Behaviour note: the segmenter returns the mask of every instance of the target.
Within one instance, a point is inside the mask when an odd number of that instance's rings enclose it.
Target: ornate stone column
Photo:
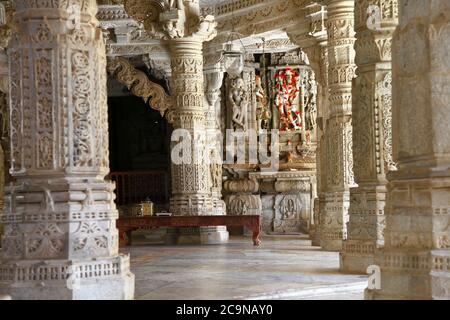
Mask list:
[[[327,175],[328,177],[327,164],[326,134],[327,130],[326,125],[328,114],[329,99],[328,90],[328,62],[327,41],[321,38],[315,45],[305,49],[313,69],[317,73],[318,87],[318,99],[317,103],[318,107],[317,126],[317,143],[318,145],[316,153],[317,171],[317,198],[314,202],[314,209],[313,224],[311,225],[310,234],[313,246],[321,246],[321,230],[321,213],[324,212],[327,186]]]
[[[317,87],[318,91],[317,96],[317,123],[316,132],[317,138],[316,167],[317,197],[314,201],[312,222],[309,231],[313,246],[320,246],[321,233],[320,230],[320,213],[324,211],[327,180],[327,164],[326,160],[327,156],[326,145],[326,124],[329,112],[328,65],[328,54],[326,22],[326,7],[320,4],[312,5],[304,8],[305,17],[298,22],[300,23],[287,32],[292,42],[300,46],[307,55],[311,67],[316,75]]]
[[[10,176],[8,171],[9,167],[9,125],[8,104],[9,78],[9,70],[8,59],[6,51],[11,35],[10,22],[12,14],[12,7],[8,2],[7,5],[0,3],[0,82],[0,210],[3,210],[3,206],[4,188],[5,184],[9,182]],[[0,247],[2,246],[1,241],[1,237],[3,233],[3,227],[0,223]]]
[[[221,145],[223,141],[221,130],[221,89],[224,77],[224,71],[220,62],[220,54],[215,53],[204,54],[204,67],[206,126],[208,150],[211,162],[209,166],[211,178],[210,183],[210,189],[212,200],[212,215],[226,215],[226,205],[222,198],[222,149]],[[203,242],[212,243],[219,243],[226,242],[230,236],[225,226],[219,227],[200,227]]]
[[[212,215],[214,206],[211,191],[212,180],[209,160],[210,156],[206,138],[207,121],[204,103],[203,42],[211,40],[216,36],[216,24],[212,16],[201,17],[199,11],[199,1],[180,1],[159,16],[168,37],[171,54],[172,80],[172,94],[175,105],[172,112],[174,130],[181,129],[189,133],[192,139],[193,158],[190,164],[186,163],[178,164],[172,162],[172,197],[170,203],[170,212],[175,215]],[[187,235],[186,240],[192,239],[192,234],[198,234],[197,230],[181,228],[177,242],[183,242],[183,233]]]
[[[95,0],[66,1],[55,0],[42,2],[16,1],[12,37],[9,50],[10,64],[10,93],[11,173],[15,180],[6,190],[5,209],[0,216],[0,220],[5,226],[4,245],[0,268],[0,293],[8,293],[14,299],[132,299],[134,294],[134,276],[129,269],[129,257],[118,254],[118,234],[115,224],[118,214],[114,203],[113,184],[104,180],[109,170],[105,47],[96,17],[97,5]]]
[[[391,48],[392,36],[397,24],[398,12],[398,5],[396,1],[356,1],[355,6],[356,42],[355,47],[356,51],[357,77],[354,82],[353,91],[353,151],[355,180],[359,187],[351,189],[348,231],[348,238],[345,242],[341,256],[341,270],[347,272],[357,272],[366,273],[367,267],[374,263],[375,249],[384,245],[384,237],[385,217],[384,212],[386,193],[386,172],[396,169],[392,157],[392,134],[391,130],[392,116],[392,97]],[[372,7],[376,16],[368,20],[367,13]],[[382,19],[380,25],[372,23],[378,19]]]
[[[377,299],[450,299],[450,144],[448,124],[450,123],[450,58],[448,51],[450,44],[450,3],[446,1],[415,1],[399,0],[399,25],[394,35],[392,47],[393,91],[393,154],[399,170],[388,173],[388,192],[386,202],[385,246],[376,254],[375,263],[381,267],[381,290],[369,291],[368,296]]]
[[[325,142],[326,153],[327,191],[325,195],[325,202],[324,211],[320,213],[321,225],[321,245],[324,250],[337,251],[341,250],[343,241],[346,237],[346,224],[348,220],[349,196],[349,188],[354,186],[352,148],[352,83],[355,73],[355,66],[354,62],[355,52],[353,47],[355,42],[354,19],[354,0],[330,0],[324,1],[328,6],[328,18],[327,22],[329,73],[328,79],[329,89],[329,116],[326,126]]]
[[[213,215],[226,215],[226,210],[225,202],[222,199],[222,153],[221,145],[223,141],[221,130],[221,106],[221,89],[224,77],[224,71],[219,61],[221,55],[213,54],[209,54],[204,58],[205,64],[204,68],[205,90],[206,122],[207,135],[211,161],[210,167],[211,177],[211,195],[213,199]]]

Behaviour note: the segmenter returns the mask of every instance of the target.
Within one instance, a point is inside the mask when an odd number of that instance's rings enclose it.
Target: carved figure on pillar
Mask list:
[[[256,76],[255,81],[256,88],[255,92],[257,105],[257,111],[258,129],[265,130],[270,130],[270,122],[272,118],[272,114],[268,106],[268,101],[266,92],[262,86],[261,80],[261,76]]]
[[[304,98],[305,100],[305,112],[306,126],[306,130],[310,131],[315,129],[317,124],[317,85],[315,76],[315,72],[310,72],[310,76],[306,80],[304,86],[306,94]]]
[[[232,118],[233,126],[235,130],[240,130],[245,131],[246,129],[247,116],[248,102],[248,95],[245,89],[245,84],[242,78],[236,78],[231,80],[231,84],[229,92],[229,99],[232,109]]]

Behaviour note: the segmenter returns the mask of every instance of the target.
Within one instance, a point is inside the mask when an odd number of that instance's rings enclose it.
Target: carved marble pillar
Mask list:
[[[388,173],[388,192],[386,202],[385,246],[376,253],[375,262],[381,269],[381,290],[368,291],[368,297],[379,299],[450,299],[450,142],[448,125],[450,121],[450,58],[448,51],[450,44],[450,2],[445,0],[437,1],[415,1],[399,0],[399,24],[393,38],[392,51],[393,95],[392,123],[394,159],[399,170]]]
[[[204,57],[205,103],[206,121],[207,143],[211,162],[209,166],[210,174],[210,188],[212,200],[212,215],[226,215],[226,205],[222,198],[222,180],[223,176],[222,167],[222,149],[221,145],[223,142],[220,123],[221,101],[221,89],[224,77],[224,71],[219,60],[221,55],[213,54]],[[215,243],[226,242],[229,237],[227,230],[225,226],[213,227],[201,228],[201,233],[204,234],[203,239],[209,239],[207,243]]]
[[[216,23],[213,16],[202,17],[199,13],[199,1],[180,1],[176,6],[160,15],[160,19],[168,36],[171,55],[172,79],[172,94],[175,104],[172,111],[172,123],[174,130],[181,129],[190,134],[193,156],[190,162],[178,164],[172,161],[172,196],[170,202],[170,212],[175,215],[213,215],[214,204],[211,190],[212,180],[209,161],[210,157],[209,150],[206,140],[207,121],[204,103],[203,42],[211,40],[216,36]],[[180,228],[176,233],[177,242],[192,241],[197,242],[200,234],[200,241],[205,241],[197,228]]]
[[[391,50],[392,36],[397,24],[398,14],[398,5],[396,1],[356,1],[355,6],[356,43],[355,47],[356,51],[357,77],[354,82],[353,91],[353,151],[355,180],[359,187],[351,189],[348,230],[348,238],[345,242],[341,254],[341,270],[347,272],[355,272],[366,273],[367,267],[374,263],[375,250],[384,245],[384,237],[385,217],[384,213],[386,193],[386,175],[388,171],[395,170],[395,164],[392,158],[392,138],[391,127],[392,119]],[[377,9],[382,22],[379,26],[372,24],[372,20],[368,20],[367,13],[374,5]]]
[[[326,150],[326,166],[327,178],[324,210],[320,214],[321,245],[324,250],[337,251],[341,250],[343,241],[346,237],[346,224],[348,220],[349,196],[349,188],[354,186],[352,148],[352,83],[355,73],[355,66],[354,62],[355,54],[353,46],[355,41],[354,20],[354,0],[328,0],[328,18],[327,22],[329,73],[328,79],[329,91],[329,117],[326,124],[325,146]]]
[[[10,24],[10,18],[12,14],[12,9],[10,5],[5,6],[3,3],[0,3],[0,18],[2,25],[0,25],[0,211],[3,210],[3,206],[4,188],[5,184],[9,182],[10,176],[8,171],[9,167],[9,124],[8,105],[9,77],[9,70],[8,59],[6,51],[10,38],[11,33]],[[3,227],[0,223],[0,247],[2,246],[1,241],[1,236],[3,233]]]
[[[316,163],[317,198],[314,199],[313,213],[312,220],[309,232],[313,246],[320,246],[321,233],[320,226],[320,213],[324,211],[325,205],[325,198],[327,187],[327,171],[326,126],[329,112],[328,65],[328,48],[327,43],[328,39],[326,27],[326,7],[320,4],[315,4],[305,8],[305,15],[294,28],[288,30],[288,35],[292,42],[300,46],[307,55],[311,67],[316,75],[317,87],[318,91],[317,96],[317,117],[316,138],[317,142]]]
[[[118,254],[118,234],[115,224],[118,215],[114,202],[114,185],[104,179],[109,170],[105,47],[96,17],[97,5],[95,0],[79,0],[70,2],[56,0],[39,2],[25,1],[15,1],[14,30],[9,49],[10,67],[10,92],[11,173],[16,180],[6,189],[5,210],[0,216],[0,221],[5,225],[4,244],[0,266],[0,293],[7,293],[14,299],[132,299],[134,294],[134,277],[129,268],[129,257]]]
[[[316,44],[306,47],[304,50],[308,56],[311,66],[316,74],[318,89],[317,106],[318,104],[317,125],[316,131],[317,139],[316,164],[317,197],[314,202],[312,223],[310,229],[310,236],[313,246],[320,246],[321,233],[320,216],[324,210],[325,204],[325,195],[327,188],[327,163],[326,134],[326,123],[328,116],[329,95],[328,94],[328,62],[327,39],[319,38]]]
[[[211,193],[213,200],[213,213],[216,215],[222,215],[226,214],[226,209],[225,204],[222,199],[222,151],[221,144],[223,143],[220,120],[221,113],[221,89],[224,77],[224,71],[219,62],[216,61],[220,58],[215,55],[212,58],[216,63],[205,65],[204,69],[205,89],[206,123],[206,128],[211,160],[210,168],[211,176]],[[205,58],[206,62],[210,59]]]

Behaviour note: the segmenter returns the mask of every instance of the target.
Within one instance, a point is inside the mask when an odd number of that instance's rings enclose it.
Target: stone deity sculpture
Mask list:
[[[312,130],[316,127],[317,121],[317,105],[316,101],[317,95],[317,88],[315,76],[315,72],[311,72],[305,84],[305,89],[307,93],[305,100],[305,106],[306,128],[308,130]]]
[[[247,92],[245,88],[245,84],[242,78],[236,78],[231,80],[231,86],[229,92],[229,99],[232,109],[232,120],[233,126],[235,130],[245,130],[246,128],[247,113],[248,103],[248,97]]]
[[[268,130],[270,125],[270,121],[272,117],[271,111],[269,109],[267,103],[267,96],[265,91],[261,83],[261,78],[260,76],[256,76],[256,82],[255,80],[256,85],[255,92],[257,104],[257,115],[259,126],[260,129],[264,130]]]
[[[286,68],[286,69],[279,71],[276,76],[275,100],[275,104],[277,107],[279,112],[280,130],[283,131],[294,131],[301,130],[302,126],[302,121],[299,97],[300,93],[299,76],[297,72],[290,68]]]

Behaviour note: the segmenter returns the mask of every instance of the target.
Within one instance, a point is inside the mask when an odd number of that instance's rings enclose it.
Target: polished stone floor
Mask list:
[[[323,252],[319,248],[311,246],[311,242],[304,236],[264,236],[262,247],[256,248],[252,246],[250,239],[242,237],[232,237],[228,244],[207,246],[177,246],[149,245],[135,240],[133,247],[121,250],[131,254],[132,269],[136,277],[136,299],[149,300],[218,300],[249,299],[253,300],[264,299],[349,300],[363,299],[363,291],[367,284],[367,277],[359,275],[346,275],[338,273],[339,263],[339,254],[334,252]]]

